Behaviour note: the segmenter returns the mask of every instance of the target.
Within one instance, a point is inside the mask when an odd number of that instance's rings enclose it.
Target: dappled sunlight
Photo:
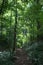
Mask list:
[[[43,1],[41,0],[0,0],[0,65],[43,65]]]

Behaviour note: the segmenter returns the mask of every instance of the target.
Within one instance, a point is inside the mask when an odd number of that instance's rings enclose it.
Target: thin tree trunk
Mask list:
[[[36,19],[37,25],[37,29],[39,32],[40,26],[39,18],[38,17]],[[35,1],[37,6],[39,4],[39,0],[34,0],[34,3]],[[39,42],[39,33],[37,33],[37,42]],[[37,12],[37,16],[38,16],[40,16],[38,14]],[[38,9],[37,7],[37,11],[38,13]]]
[[[14,42],[13,51],[13,53],[16,47],[16,39],[17,27],[17,0],[15,2],[16,7],[15,12],[15,22],[14,33]]]
[[[37,30],[39,31],[40,27],[40,23],[38,17],[36,21],[37,21]],[[39,33],[37,35],[37,40],[39,43]],[[39,4],[39,0],[37,0],[36,3]]]

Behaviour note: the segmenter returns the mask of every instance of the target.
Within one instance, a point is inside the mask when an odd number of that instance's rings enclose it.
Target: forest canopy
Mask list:
[[[41,63],[41,58],[43,57],[43,53],[42,49],[43,51],[43,0],[0,0],[0,49],[5,50],[5,49],[9,49],[10,51],[14,51],[16,47],[17,48],[24,48],[28,55],[32,57],[30,58],[35,58],[39,59],[40,63],[39,64]],[[36,51],[41,49],[42,53],[38,51]],[[38,58],[37,56],[38,54]]]

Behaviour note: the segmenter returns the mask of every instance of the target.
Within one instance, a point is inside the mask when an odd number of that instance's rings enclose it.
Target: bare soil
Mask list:
[[[15,65],[32,65],[32,62],[29,58],[26,52],[21,48],[17,48],[15,51],[15,57],[16,57],[15,61]]]

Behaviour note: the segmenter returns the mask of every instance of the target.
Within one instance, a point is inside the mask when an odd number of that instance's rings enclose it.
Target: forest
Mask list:
[[[43,65],[43,0],[0,0],[0,65]]]

